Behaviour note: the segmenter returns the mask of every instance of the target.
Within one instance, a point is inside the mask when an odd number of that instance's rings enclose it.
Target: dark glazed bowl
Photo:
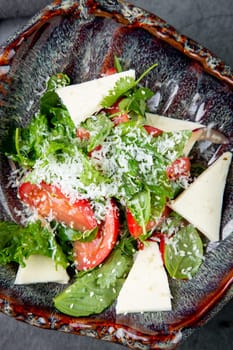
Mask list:
[[[121,57],[125,64],[125,68],[135,68],[138,76],[153,63],[158,62],[158,68],[149,74],[144,83],[156,92],[152,108],[155,113],[178,118],[200,121],[206,124],[212,123],[231,140],[228,145],[212,147],[206,150],[204,157],[208,160],[226,150],[232,150],[233,128],[233,79],[231,69],[206,49],[189,39],[177,33],[175,29],[156,16],[129,4],[117,0],[62,1],[56,0],[32,19],[28,25],[0,50],[0,144],[7,142],[8,135],[12,127],[26,124],[38,107],[38,100],[48,77],[57,72],[66,72],[74,83],[85,81],[97,77],[113,64],[114,55]],[[14,280],[17,267],[12,264],[0,268],[0,308],[2,312],[39,327],[86,335],[122,344],[134,349],[173,349],[197,327],[205,323],[231,299],[233,294],[233,236],[232,232],[233,220],[232,216],[233,194],[233,169],[231,165],[226,187],[222,216],[221,233],[229,235],[213,250],[208,252],[199,273],[190,281],[170,281],[173,298],[173,311],[116,316],[114,305],[101,314],[86,318],[74,318],[59,313],[53,306],[52,299],[63,287],[56,284],[44,284],[21,286],[14,286]],[[7,187],[10,166],[6,158],[1,154],[0,196],[1,202],[1,220],[17,220],[14,208],[19,205],[14,190]]]

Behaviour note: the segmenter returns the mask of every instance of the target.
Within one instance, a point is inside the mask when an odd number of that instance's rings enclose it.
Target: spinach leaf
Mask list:
[[[66,226],[59,225],[57,228],[57,235],[59,239],[65,242],[67,241],[72,242],[77,241],[77,240],[81,242],[89,242],[93,240],[96,236],[98,232],[98,227],[95,228],[91,230],[83,231],[85,232],[78,231],[69,227],[64,227]]]
[[[165,251],[164,255],[165,261],[165,266],[169,274],[172,278],[181,279],[191,279],[195,274],[198,270],[203,260],[203,246],[202,241],[199,234],[192,224],[183,227],[176,233],[171,237],[166,240]]]
[[[54,298],[55,307],[60,311],[66,314],[77,317],[86,316],[93,314],[98,314],[111,305],[116,299],[128,273],[133,263],[133,255],[125,255],[121,249],[121,245],[118,245],[112,252],[103,265],[78,276],[75,282],[67,288],[60,294]]]
[[[131,200],[127,202],[128,207],[130,210],[133,216],[137,222],[142,228],[143,234],[147,233],[146,232],[146,225],[148,222],[150,218],[151,214],[151,198],[150,191],[148,190],[144,190],[135,195]]]

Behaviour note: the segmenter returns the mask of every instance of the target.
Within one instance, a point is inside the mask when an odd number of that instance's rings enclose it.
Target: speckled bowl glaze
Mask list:
[[[38,107],[38,100],[48,77],[57,72],[66,72],[74,83],[85,81],[98,77],[108,68],[112,66],[114,54],[123,58],[126,68],[135,68],[138,76],[153,63],[158,62],[158,67],[147,76],[144,83],[156,92],[151,108],[159,114],[206,123],[214,123],[215,127],[229,137],[230,143],[226,145],[207,148],[203,155],[207,161],[227,150],[232,150],[233,128],[233,79],[231,69],[206,49],[184,36],[177,33],[175,29],[156,16],[122,1],[112,0],[61,1],[56,0],[34,17],[22,31],[13,37],[0,50],[0,142],[6,142],[12,126],[26,124]],[[116,316],[114,305],[101,314],[86,318],[74,318],[59,313],[53,306],[52,299],[63,287],[56,284],[44,284],[21,286],[14,286],[14,280],[17,267],[13,264],[0,268],[0,309],[7,314],[36,326],[95,337],[119,343],[133,349],[173,349],[196,328],[208,320],[230,300],[233,294],[233,234],[231,233],[213,250],[208,252],[199,273],[190,281],[170,281],[173,298],[173,311],[169,312],[138,313]],[[8,188],[9,163],[1,153],[1,173],[0,178],[1,214],[0,219],[9,220],[17,220],[14,209],[19,206],[14,190]],[[227,182],[223,205],[221,233],[232,231],[233,171],[232,165]]]

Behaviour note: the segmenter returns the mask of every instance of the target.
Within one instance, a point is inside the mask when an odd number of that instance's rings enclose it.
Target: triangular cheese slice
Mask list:
[[[56,267],[53,259],[52,258],[40,255],[31,255],[26,261],[26,266],[24,267],[19,266],[14,284],[27,284],[38,283],[55,282],[65,284],[69,282],[69,276],[66,271],[63,267],[59,265]]]
[[[205,126],[204,125],[199,123],[193,122],[186,120],[175,119],[173,118],[162,116],[156,114],[146,113],[146,122],[149,125],[153,126],[166,132],[172,132],[185,130],[189,130],[193,131],[192,135],[185,146],[183,154],[185,155],[183,156],[188,156],[195,143],[200,137],[202,133],[201,129]]]
[[[135,70],[130,70],[106,76],[79,84],[74,84],[69,86],[63,87],[56,89],[56,93],[57,93],[68,110],[71,118],[76,125],[83,121],[101,109],[101,101],[109,92],[114,86],[117,81],[122,77],[131,77],[135,79]]]
[[[143,250],[139,250],[136,254],[135,261],[123,286],[120,292],[117,300],[116,309],[116,314],[132,312],[141,312],[166,311],[171,310],[171,298],[167,275],[163,265],[163,263],[157,242],[149,242],[145,246]]]
[[[217,241],[220,239],[219,235],[221,219],[222,206],[224,190],[227,176],[231,162],[232,155],[230,152],[226,152],[208,168],[185,190],[174,200],[168,204],[170,208],[178,213],[197,228],[201,232],[211,241]]]
[[[167,132],[171,131],[188,130],[193,130],[198,129],[205,126],[202,124],[186,120],[176,119],[155,114],[150,113],[146,113],[146,122],[149,125],[153,126]]]

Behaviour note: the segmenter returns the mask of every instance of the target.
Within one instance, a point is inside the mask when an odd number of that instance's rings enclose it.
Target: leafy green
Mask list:
[[[165,266],[170,276],[177,279],[191,279],[195,275],[199,268],[203,260],[203,246],[202,241],[199,234],[192,224],[183,227],[171,237],[166,240],[165,251],[164,256],[165,262]]]
[[[135,82],[134,78],[133,78],[129,76],[125,77],[122,77],[116,82],[114,87],[113,89],[109,91],[109,95],[105,96],[101,102],[102,107],[106,108],[110,107],[123,95],[124,95],[131,89],[135,86]]]
[[[50,77],[47,83],[47,91],[53,91],[58,88],[63,87],[70,85],[70,79],[66,74],[62,73],[58,73]]]
[[[173,198],[176,189],[173,183],[169,179],[166,173],[166,168],[175,159],[180,157],[183,153],[183,149],[191,133],[186,131],[174,133],[164,133],[160,136],[156,137],[149,135],[143,126],[141,120],[132,120],[120,124],[111,130],[111,134],[103,141],[102,148],[104,151],[104,162],[110,166],[103,166],[104,176],[112,181],[117,189],[115,195],[120,201],[123,200],[131,211],[135,219],[143,229],[144,233],[147,222],[151,219],[156,219],[160,217],[165,207],[167,200]]]
[[[123,69],[121,65],[119,57],[115,56],[114,57],[114,66],[116,69],[118,73],[123,71]]]
[[[25,261],[29,256],[34,254],[38,254],[46,256],[53,258],[56,264],[61,264],[65,269],[67,266],[67,260],[62,250],[56,241],[53,232],[44,227],[42,227],[41,223],[38,221],[33,223],[29,223],[28,226],[24,227],[20,226],[15,223],[9,222],[0,222],[0,264],[4,265],[10,262],[16,262],[25,267]]]
[[[117,297],[127,275],[133,264],[133,255],[126,255],[121,249],[121,244],[112,251],[112,252],[103,265],[78,276],[75,282],[67,288],[60,294],[54,298],[55,307],[60,311],[66,314],[77,317],[82,316],[86,316],[99,313],[111,305]],[[132,253],[134,252],[132,244]],[[130,244],[129,240],[127,243]]]
[[[102,143],[110,133],[114,125],[110,120],[110,119],[103,114],[100,114],[93,118],[89,118],[84,122],[80,125],[90,132],[90,137],[87,144],[87,151],[90,152]]]
[[[114,88],[110,90],[108,95],[104,97],[102,101],[101,102],[102,107],[107,108],[112,106],[120,97],[127,96],[130,91],[137,87],[137,86],[144,77],[153,69],[158,65],[154,64],[150,67],[136,80],[130,76],[122,77],[116,82]],[[131,95],[129,101],[128,106],[134,102],[139,104],[136,109],[137,110],[141,108],[140,106],[139,95],[142,99],[146,93],[146,95],[151,97],[154,93],[148,92],[151,90],[143,88],[140,92],[135,91],[135,93],[133,90],[133,95]],[[143,101],[149,98],[145,96],[145,98],[141,100]],[[142,110],[144,110],[145,108],[144,104]],[[144,91],[144,93],[141,92]]]
[[[61,240],[65,242],[67,241],[71,242],[75,241],[88,242],[92,241],[96,236],[98,231],[98,227],[95,228],[91,230],[83,231],[85,232],[78,231],[69,227],[60,225],[57,228],[57,235],[59,238]]]
[[[59,87],[69,85],[69,78],[65,75],[60,73],[51,77],[48,82],[46,91],[42,96],[40,100],[40,110],[32,119],[29,125],[24,128],[16,128],[14,140],[15,146],[15,151],[10,154],[11,158],[22,166],[26,167],[32,167],[35,162],[42,154],[46,157],[50,153],[58,152],[62,153],[68,149],[69,138],[75,138],[75,126],[65,106],[61,102],[54,90]]]
[[[134,218],[136,218],[137,223],[142,227],[143,234],[147,233],[146,232],[146,225],[148,222],[151,216],[151,197],[150,192],[149,190],[145,190],[140,192],[133,196],[133,197],[128,203],[128,207],[130,210]]]

